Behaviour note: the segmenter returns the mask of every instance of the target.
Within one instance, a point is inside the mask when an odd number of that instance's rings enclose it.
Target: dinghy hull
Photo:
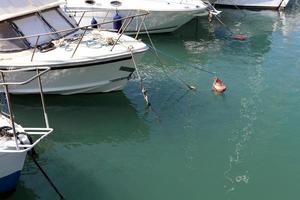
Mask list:
[[[21,173],[21,171],[23,168],[27,152],[23,152],[21,153],[0,153],[0,164],[1,162],[0,171],[0,193],[5,193],[13,191],[16,187],[20,177]]]

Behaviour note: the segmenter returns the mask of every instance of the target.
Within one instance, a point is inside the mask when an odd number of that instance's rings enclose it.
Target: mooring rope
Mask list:
[[[136,63],[132,50],[133,48],[134,47],[130,46],[128,48],[131,54],[133,63],[135,68],[135,70],[139,80],[140,80],[140,86],[141,92],[146,103],[148,109],[154,113],[158,121],[159,123],[160,121],[160,117],[157,113],[152,106],[152,105],[148,96],[148,92],[144,85],[143,79],[142,79]]]
[[[223,92],[225,92],[226,88],[226,87],[218,77],[217,78],[217,73],[203,68],[203,67],[194,66],[182,61],[179,59],[166,53],[164,53],[164,52],[157,49],[155,49],[152,47],[148,45],[150,49],[154,50],[154,51],[159,53],[178,62],[179,63],[183,64],[184,65],[188,65],[195,69],[205,72],[211,75],[213,75],[214,82],[213,85],[214,85],[216,80],[217,80],[221,81],[221,82],[223,86],[223,88],[221,89],[216,89],[215,86],[213,86],[212,91]],[[190,89],[194,89],[196,88],[192,88]]]
[[[170,79],[172,79],[168,74],[165,69],[166,69],[166,68],[159,56],[157,52],[153,42],[148,31],[145,23],[143,22],[144,27],[148,37],[151,45],[150,46],[148,44],[148,47],[150,47],[150,49],[152,49],[162,67],[162,70],[166,76]],[[186,86],[187,88],[191,90],[195,90],[197,88],[194,86],[189,84],[181,78],[175,75],[174,76],[175,78],[179,80],[179,82]]]
[[[222,21],[218,16],[215,16],[215,17],[226,30],[230,32],[230,36],[233,36],[234,34],[232,30],[224,23]]]
[[[41,172],[46,179],[50,185],[58,195],[59,196],[61,200],[62,200],[66,199],[64,197],[55,185],[46,172],[38,162],[36,159],[36,158],[38,155],[33,147],[29,152],[30,153],[28,153],[31,158],[32,158],[33,162]],[[33,141],[30,135],[29,135],[25,132],[23,133],[21,133],[26,135],[31,145],[33,144]]]
[[[218,21],[225,29],[226,30],[229,32],[229,37],[230,35],[231,39],[242,41],[246,40],[248,37],[246,35],[242,34],[237,34],[232,31],[220,18],[219,16],[215,15],[214,16]],[[235,5],[237,9],[241,10],[239,11],[241,12],[245,15],[239,19],[241,20],[239,21],[242,21],[246,16],[247,15],[243,10],[239,9],[236,5]],[[209,21],[211,21],[210,19]]]
[[[171,55],[164,52],[153,47],[149,45],[147,46],[151,49],[152,49],[157,52],[167,57],[172,59],[181,64],[188,65],[189,65],[188,63],[184,62],[177,58]],[[208,73],[215,76],[218,73],[202,68],[204,67],[199,67],[191,65],[190,65],[192,68]]]
[[[33,147],[28,153],[28,155],[32,158],[33,162],[41,172],[46,179],[50,185],[58,195],[59,196],[61,200],[63,200],[65,199],[61,192],[58,189],[50,178],[46,172],[38,162],[36,159],[37,156],[38,158],[38,155]],[[24,132],[19,132],[18,135],[22,134],[27,136],[28,139],[30,144],[32,145],[33,144],[33,140],[31,136],[28,133]],[[23,144],[24,144],[21,139],[18,138],[22,145]]]
[[[281,10],[285,8],[281,5],[283,4],[285,0],[281,0],[281,1],[277,9],[278,10],[280,11]]]
[[[136,64],[132,50],[133,48],[134,47],[130,46],[128,48],[130,52],[132,58],[133,64],[135,68],[135,70],[139,80],[140,80],[140,84],[141,92],[148,107],[152,105],[151,104],[149,100],[147,91],[145,87],[144,86],[143,80],[140,75],[139,71],[137,67],[137,64]]]
[[[246,12],[237,5],[237,3],[236,3],[232,0],[231,1],[233,6],[242,13],[243,13],[243,16],[239,18],[239,21],[241,21],[245,19],[246,16],[247,18],[247,16]]]
[[[64,196],[63,196],[55,185],[45,171],[37,161],[35,157],[36,152],[35,154],[34,152],[36,151],[31,151],[33,152],[29,154],[31,157],[34,163],[38,168],[44,176],[51,186],[59,196],[61,200],[64,200],[65,199]],[[33,148],[32,150],[34,150]]]

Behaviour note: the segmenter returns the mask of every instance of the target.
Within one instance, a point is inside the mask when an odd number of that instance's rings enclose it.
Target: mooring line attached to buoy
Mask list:
[[[244,20],[247,16],[247,14],[243,8],[239,7],[236,3],[232,2],[234,7],[238,10],[243,13],[243,16],[239,18],[239,22],[240,21]]]
[[[234,35],[233,31],[231,31],[231,29],[224,23],[222,21],[218,16],[215,16],[215,17],[220,23],[224,28],[230,32],[231,36]]]
[[[226,87],[220,79],[216,76],[216,72],[214,72],[207,70],[202,67],[201,68],[196,66],[190,65],[192,68],[211,74],[212,76],[213,74],[214,80],[219,80],[222,85],[223,86],[217,85],[219,86],[215,86],[215,91],[220,92],[225,92],[226,88]],[[153,49],[155,48],[148,45],[149,48],[155,50],[155,52],[157,52],[167,57],[171,58],[180,63],[185,65],[188,63],[183,62],[177,58],[157,49]],[[178,76],[179,80],[181,79]],[[189,88],[192,89],[196,89],[194,88]],[[214,81],[213,86],[215,82],[216,81]],[[192,85],[191,87],[193,87]]]
[[[152,49],[157,52],[167,57],[176,60],[174,61],[181,63],[179,64],[189,65],[189,64],[180,60],[177,58],[164,52],[160,50],[155,48],[148,45],[149,48]],[[199,70],[210,74],[215,76],[216,74],[216,72],[210,71],[206,69],[202,68],[204,67],[199,67],[191,65],[190,66],[193,68]]]
[[[181,83],[186,87],[191,90],[195,90],[197,88],[194,86],[189,84],[181,78],[178,76],[174,74],[172,75]],[[162,70],[166,76],[170,79],[172,79],[168,73],[167,73],[165,69],[166,69],[166,66],[165,66],[155,50],[150,48],[153,52],[154,50],[154,53],[157,57],[157,59],[162,67]]]
[[[149,39],[151,45],[146,45],[151,48],[150,49],[154,51],[154,53],[156,56],[158,60],[162,67],[162,70],[166,76],[170,79],[172,79],[168,74],[165,69],[165,66],[159,56],[157,52],[153,42],[147,30],[146,24],[144,23],[143,22],[144,28],[145,30]],[[192,85],[189,84],[185,81],[179,77],[175,75],[173,76],[177,79],[184,85],[189,89],[192,90],[196,90],[196,87]]]
[[[230,37],[235,40],[243,41],[247,40],[248,37],[245,35],[241,34],[237,34],[233,33],[233,32],[224,22],[223,24],[222,20],[217,16],[214,17],[219,21],[222,26],[224,26],[225,29],[230,32]]]

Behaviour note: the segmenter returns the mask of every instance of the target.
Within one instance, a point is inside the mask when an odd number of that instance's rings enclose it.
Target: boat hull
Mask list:
[[[128,81],[131,75],[135,70],[133,64],[131,55],[124,56],[106,60],[95,60],[87,62],[83,62],[74,64],[67,63],[58,65],[51,66],[51,70],[41,77],[44,93],[51,94],[55,94],[68,95],[82,93],[88,93],[109,92],[122,90]],[[28,84],[16,87],[10,86],[10,92],[16,94],[32,94],[39,93],[38,81],[34,81]],[[6,81],[24,80],[32,76],[37,72],[31,71],[19,75],[9,76],[6,77]],[[136,61],[140,60],[144,53],[143,51],[134,55]]]
[[[148,49],[144,43],[128,36],[101,30],[90,30],[85,33],[85,37],[79,43],[76,41],[61,39],[65,41],[54,41],[55,48],[45,52],[39,51],[35,52],[31,49],[19,52],[7,53],[0,53],[2,60],[0,60],[0,69],[13,69],[39,67],[49,67],[50,71],[41,76],[43,88],[43,92],[47,94],[59,94],[66,95],[83,93],[109,92],[122,90],[135,69],[132,57],[132,55],[137,63]],[[32,94],[40,92],[39,88],[38,79],[27,84],[9,87],[11,93],[18,94]],[[36,74],[35,70],[18,73],[10,73],[5,76],[5,82],[23,82],[29,79]],[[108,44],[107,40],[120,41],[115,44]]]
[[[27,153],[25,152],[21,152],[23,153],[0,153],[0,164],[1,162],[0,171],[0,193],[5,193],[13,191],[16,187],[22,171]]]
[[[146,33],[146,29],[150,33],[163,33],[172,32],[179,28],[183,25],[191,20],[196,16],[204,16],[208,14],[207,9],[199,10],[175,11],[150,11],[150,14],[146,16],[145,22],[146,28],[142,26],[140,32],[142,34]],[[107,11],[100,11],[94,12],[86,13],[82,19],[79,25],[90,25],[94,16],[98,23],[102,22],[105,20],[107,21],[112,20],[114,15],[115,15],[115,11],[111,11],[107,16]],[[126,30],[126,34],[132,34],[136,33],[139,28],[141,22],[141,18],[133,19],[129,25]],[[139,11],[133,10],[118,10],[120,17],[126,17],[130,13],[136,13]],[[113,25],[111,24],[106,24],[102,25],[102,28],[107,29],[113,29]],[[82,16],[78,15],[75,18],[78,22]]]
[[[289,0],[233,0],[235,1],[229,0],[218,0],[214,2],[216,4],[214,5],[225,7],[236,7],[236,6],[245,8],[254,9],[277,9],[281,7],[282,8],[286,7],[288,4]]]

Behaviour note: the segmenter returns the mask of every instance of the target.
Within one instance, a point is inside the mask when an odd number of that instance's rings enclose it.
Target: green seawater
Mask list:
[[[230,32],[214,19],[211,24],[204,18],[195,19],[174,33],[168,34],[153,35],[152,40],[158,49],[180,60],[180,63],[161,55],[162,60],[166,66],[162,67],[150,50],[139,64],[139,69],[145,85],[148,91],[153,110],[148,110],[140,93],[138,80],[131,80],[122,92],[103,94],[92,94],[68,96],[46,96],[50,125],[55,129],[54,133],[38,145],[39,162],[67,199],[139,200],[294,200],[300,197],[300,106],[300,6],[294,3],[283,13],[271,11],[255,11],[224,9],[220,18],[234,34],[244,34],[248,36],[247,41],[238,41],[230,39]],[[8,199],[24,200],[37,199],[60,199],[31,161],[27,159],[17,190]],[[43,125],[40,102],[37,96],[13,96],[15,114],[19,123],[25,126]],[[216,72],[229,89],[222,95],[216,95],[210,91],[213,79],[211,75],[193,67],[197,66]],[[179,79],[196,87],[196,91],[189,91]],[[147,37],[143,37],[144,42],[148,42]]]

